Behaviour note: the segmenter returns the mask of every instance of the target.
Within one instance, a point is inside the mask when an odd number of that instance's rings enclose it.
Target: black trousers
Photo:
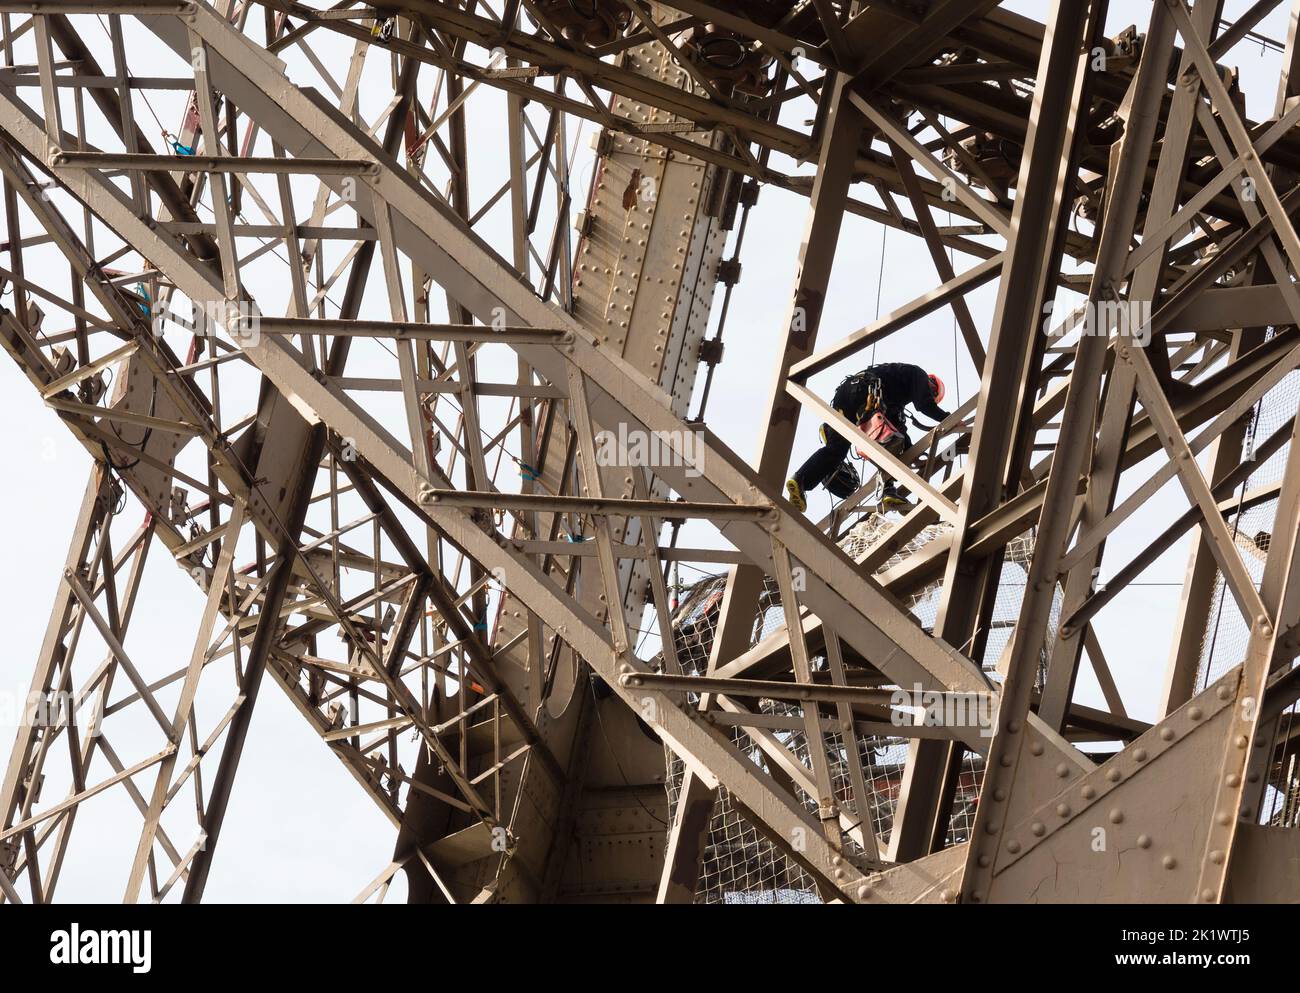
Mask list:
[[[847,457],[849,452],[849,442],[834,430],[829,424],[823,429],[827,441],[805,461],[795,473],[794,478],[802,491],[806,493],[824,482]],[[912,447],[906,432],[900,432],[891,439],[886,447],[897,455]],[[885,492],[893,491],[896,484],[891,476],[883,474]]]

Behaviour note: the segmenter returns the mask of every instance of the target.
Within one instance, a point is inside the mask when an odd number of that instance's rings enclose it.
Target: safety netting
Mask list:
[[[821,899],[812,877],[754,826],[723,787],[715,800],[695,897],[696,903],[768,903],[817,902]],[[846,852],[852,857],[867,854],[861,846],[872,836],[861,829],[860,818],[869,816],[877,850],[871,856],[883,856],[887,851],[909,749],[908,738],[841,731],[823,736],[837,803],[855,829],[845,835]],[[706,670],[726,583],[725,574],[706,577],[683,591],[673,620],[678,658],[686,674],[701,674]],[[1007,548],[982,664],[992,679],[999,680],[995,665],[1008,641],[1018,613],[1033,547],[1032,533],[1017,537]],[[948,826],[947,843],[967,841],[973,823],[983,771],[983,758],[968,751],[963,756]],[[783,730],[763,729],[773,743],[780,743],[808,769],[812,768],[805,733],[788,727],[802,714],[797,703],[761,699],[753,709],[758,713],[786,721]],[[855,525],[839,544],[855,560],[884,539],[894,524],[887,516],[872,513]],[[751,640],[753,645],[785,625],[784,612],[775,582],[770,577],[760,600]],[[933,627],[939,607],[941,584],[935,580],[909,596],[904,603],[927,631]],[[935,523],[904,543],[875,571],[879,576],[949,530],[949,525]],[[764,771],[771,760],[760,744],[740,727],[730,729],[734,744]],[[684,775],[684,765],[669,750],[667,786],[671,811],[675,814]],[[857,748],[867,795],[861,811],[854,793],[849,748]],[[1041,657],[1055,635],[1060,605],[1058,593]],[[817,811],[817,799],[795,788],[810,811]],[[809,660],[814,670],[826,670],[826,657],[822,653]]]
[[[1265,394],[1251,413],[1240,448],[1240,459],[1259,464],[1233,493],[1234,508],[1225,516],[1236,550],[1257,588],[1261,584],[1278,506],[1277,495],[1260,501],[1258,497],[1275,489],[1282,480],[1290,450],[1289,441],[1265,458],[1259,456],[1259,449],[1277,430],[1285,430],[1300,405],[1300,372],[1291,372]],[[1258,816],[1259,823],[1290,827],[1300,826],[1300,757],[1295,744],[1300,732],[1300,717],[1293,703],[1276,720],[1262,721],[1259,734],[1270,739],[1272,754]],[[1202,690],[1245,659],[1251,632],[1219,570],[1205,623],[1195,689]],[[1297,659],[1281,663],[1289,669]]]

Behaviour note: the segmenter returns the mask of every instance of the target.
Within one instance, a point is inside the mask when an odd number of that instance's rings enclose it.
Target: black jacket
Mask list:
[[[833,400],[833,406],[854,421],[860,420],[869,393],[872,380],[879,381],[882,401],[887,416],[901,430],[905,430],[905,407],[911,404],[918,411],[936,422],[946,419],[950,415],[934,402],[928,375],[921,367],[907,363],[882,363],[866,369],[841,383]]]

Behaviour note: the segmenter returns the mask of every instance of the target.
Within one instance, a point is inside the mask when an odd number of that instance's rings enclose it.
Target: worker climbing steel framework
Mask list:
[[[988,2],[643,5],[602,0],[355,5],[201,2],[1,5],[0,146],[5,228],[0,346],[95,461],[30,685],[41,700],[72,699],[76,722],[25,722],[0,785],[0,899],[50,900],[90,833],[108,841],[98,797],[126,800],[142,815],[114,838],[127,900],[203,897],[240,764],[261,761],[249,732],[261,685],[282,694],[400,835],[363,900],[404,874],[413,901],[693,900],[717,795],[823,898],[845,902],[1293,898],[1286,872],[1300,815],[1273,802],[1299,793],[1294,734],[1300,462],[1295,424],[1299,316],[1294,33],[1272,114],[1249,120],[1230,61],[1269,3],[1229,26],[1213,1],[1143,3],[1140,30],[1113,38],[1116,3],[1058,0],[1041,23]],[[696,371],[722,362],[722,322],[740,277],[739,238],[761,190],[762,206],[806,195],[808,221],[781,341],[756,465],[733,452],[691,397]],[[1153,561],[1192,534],[1200,541],[1164,699],[1124,700],[1109,665],[1135,658],[1093,623]],[[885,223],[928,251],[939,283],[842,338],[822,318],[842,223]],[[805,385],[946,307],[954,312],[953,372],[974,368],[981,389],[909,448],[907,408],[942,417],[943,385],[915,367],[873,366],[824,400]],[[804,521],[782,495],[801,412],[833,427],[789,494],[846,489],[845,455],[856,446],[890,478],[892,520],[846,499],[825,522]],[[186,665],[153,657],[143,555],[161,543],[206,601]],[[918,727],[880,688],[919,689],[999,719]],[[505,104],[510,180],[498,188],[470,152],[476,124]],[[677,440],[654,467],[603,464],[601,437],[619,433]],[[1190,499],[1139,545],[1115,532],[1175,478]],[[732,568],[702,600],[675,602],[678,570]],[[871,751],[881,728],[906,741],[890,782],[874,780]],[[1049,304],[1072,294],[1088,306],[1083,331],[1043,327]],[[569,183],[582,125],[599,129],[590,182]],[[1117,305],[1151,310],[1143,340],[1110,323]],[[956,797],[980,789],[972,825],[944,832]],[[997,294],[989,321],[972,320],[967,295],[985,284]],[[663,795],[665,746],[684,768],[676,801]],[[1201,667],[1207,610],[1217,596],[1222,612]],[[923,593],[936,601],[929,623],[906,607]],[[750,862],[752,849],[724,836],[711,844]],[[686,641],[717,622],[706,658]],[[714,282],[727,286],[709,338]],[[204,335],[185,314],[219,315]],[[1237,442],[1254,411],[1251,457]]]
[[[910,406],[939,424],[950,415],[938,405],[945,397],[945,386],[938,376],[910,363],[880,363],[845,378],[838,386],[831,401],[834,409],[858,425],[866,436],[897,456],[912,446],[905,426]],[[851,444],[828,423],[820,427],[822,446],[807,459],[787,482],[787,493],[792,504],[801,511],[807,510],[807,493],[819,485],[824,485],[835,496],[842,499],[851,496],[858,486],[857,474],[845,459]],[[906,493],[890,475],[882,474],[883,483],[879,503],[881,509],[892,511],[910,508]],[[859,451],[859,455],[870,458],[867,453]]]

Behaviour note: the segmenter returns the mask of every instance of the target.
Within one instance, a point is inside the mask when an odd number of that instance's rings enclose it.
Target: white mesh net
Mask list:
[[[1296,707],[1292,704],[1275,723],[1261,726],[1261,734],[1271,737],[1274,754],[1268,773],[1268,781],[1258,821],[1276,826],[1300,827],[1300,762],[1293,743],[1300,731]],[[1203,634],[1196,690],[1203,689],[1244,660],[1251,632],[1219,571]],[[1276,497],[1228,515],[1227,522],[1239,555],[1257,587],[1261,581],[1278,505]],[[1288,423],[1300,405],[1300,372],[1292,372],[1266,393],[1253,412],[1241,450],[1241,459],[1255,461],[1254,451],[1258,445]],[[1233,494],[1243,503],[1247,495],[1281,481],[1289,454],[1290,444],[1285,442],[1273,455],[1258,460],[1258,466]],[[1284,665],[1294,665],[1294,658]]]
[[[768,903],[813,902],[820,900],[813,878],[754,827],[723,787],[715,803],[695,897],[697,903]],[[908,739],[855,733],[853,745],[857,748],[869,795],[866,803],[879,847],[888,842],[908,751]],[[685,591],[673,621],[678,655],[685,673],[698,675],[706,670],[726,580],[725,574],[703,578]],[[990,671],[1006,644],[1018,612],[1034,538],[1026,534],[1008,546],[984,656],[984,668]],[[947,836],[949,844],[966,840],[973,821],[983,769],[982,757],[966,752],[959,776]],[[844,732],[826,735],[826,747],[837,803],[855,825],[861,815],[853,789]],[[851,557],[859,558],[894,526],[888,518],[872,513],[852,528],[840,544]],[[784,614],[775,582],[770,579],[760,600],[751,643],[755,644],[784,625]],[[906,604],[926,630],[933,625],[938,608],[940,584],[936,580],[909,597]],[[930,525],[902,546],[876,573],[884,573],[945,532],[949,525]],[[770,732],[806,766],[812,768],[805,735],[798,728]],[[767,756],[744,730],[733,727],[732,740],[759,768],[768,769]],[[670,806],[675,815],[684,770],[681,761],[668,751],[669,773],[667,780]],[[800,718],[799,706],[785,701],[762,700],[754,710],[779,718]],[[1054,637],[1059,611],[1059,598],[1054,604],[1046,643]],[[799,792],[809,810],[816,810],[816,799]],[[814,670],[826,667],[824,655],[811,659]],[[850,835],[845,835],[849,853],[860,853]]]

